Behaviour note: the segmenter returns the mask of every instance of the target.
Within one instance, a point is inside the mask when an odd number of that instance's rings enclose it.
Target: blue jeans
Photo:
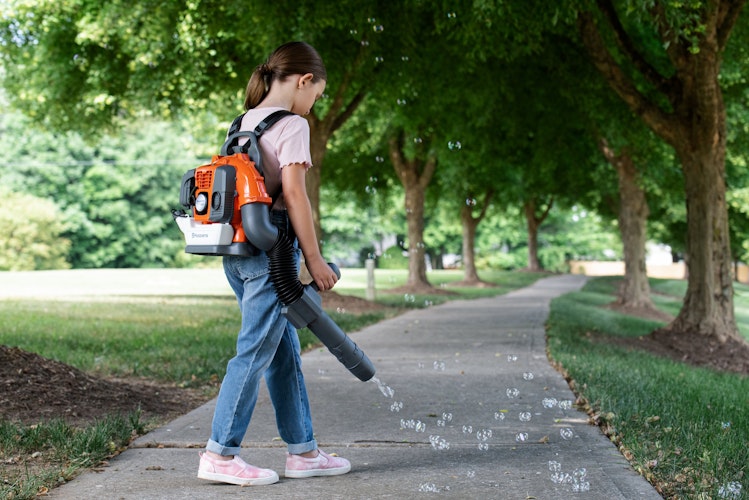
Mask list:
[[[260,381],[264,375],[275,412],[277,425],[281,437],[287,444],[289,453],[300,454],[317,449],[313,433],[308,397],[301,368],[300,345],[296,330],[281,314],[282,304],[278,301],[269,276],[268,258],[265,251],[254,257],[224,257],[223,263],[226,276],[237,297],[242,316],[241,328],[237,340],[237,353],[228,363],[226,373],[219,392],[212,425],[212,434],[205,449],[221,455],[238,455],[257,400]],[[299,255],[297,249],[297,269]]]

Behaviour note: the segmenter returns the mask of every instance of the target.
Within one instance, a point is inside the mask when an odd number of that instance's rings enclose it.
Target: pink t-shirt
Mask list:
[[[259,141],[261,151],[266,188],[271,197],[281,187],[281,169],[288,165],[298,163],[310,168],[312,164],[310,148],[310,131],[308,121],[299,115],[291,115],[282,118],[263,133]],[[240,130],[253,130],[265,118],[272,113],[283,108],[269,107],[249,109],[243,118]],[[282,192],[273,208],[278,209],[285,209]],[[244,144],[248,139],[240,137],[239,144]]]

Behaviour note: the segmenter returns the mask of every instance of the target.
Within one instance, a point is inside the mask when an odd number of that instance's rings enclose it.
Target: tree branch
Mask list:
[[[422,190],[426,190],[433,176],[436,169],[437,164],[437,160],[436,155],[430,153],[427,159],[421,174],[419,176],[419,185]]]
[[[344,111],[336,116],[331,125],[330,130],[331,133],[336,131],[339,128],[349,119],[356,109],[361,103],[366,95],[366,91],[360,90],[352,99]]]
[[[724,0],[719,3],[718,9],[719,9],[716,27],[717,31],[717,37],[718,49],[721,53],[724,49],[737,20],[746,0]]]
[[[494,188],[489,188],[486,193],[484,199],[481,210],[478,216],[474,220],[480,222],[486,215],[488,208],[495,193],[496,192]]]
[[[554,198],[555,197],[551,196],[543,213],[536,219],[538,224],[539,225],[544,222],[551,210],[553,206],[554,200]]]
[[[593,19],[589,12],[583,12],[578,17],[578,28],[583,42],[595,66],[618,95],[622,98],[632,111],[642,118],[651,128],[668,142],[672,144],[676,141],[675,131],[677,124],[655,104],[642,95],[631,80],[616,62],[607,48]]]
[[[667,86],[668,80],[661,75],[643,56],[635,47],[630,37],[625,30],[613,5],[610,0],[597,0],[598,7],[611,27],[616,43],[641,74],[659,90]]]
[[[405,187],[407,181],[404,161],[401,150],[402,146],[402,140],[399,139],[399,132],[393,132],[388,139],[389,151],[391,162],[398,177]]]

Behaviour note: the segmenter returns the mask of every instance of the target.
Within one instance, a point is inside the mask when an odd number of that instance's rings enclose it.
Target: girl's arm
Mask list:
[[[282,170],[282,182],[284,198],[289,217],[299,242],[300,247],[304,256],[306,266],[321,292],[333,288],[338,279],[335,273],[321,255],[314,227],[311,205],[306,190],[305,178],[306,174],[306,165],[296,163],[285,166]]]

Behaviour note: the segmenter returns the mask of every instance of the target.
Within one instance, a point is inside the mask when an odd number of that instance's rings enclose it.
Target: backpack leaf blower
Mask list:
[[[271,280],[278,298],[283,305],[282,313],[297,328],[308,327],[338,360],[354,375],[362,381],[367,381],[375,375],[375,367],[366,355],[338,326],[322,308],[322,301],[314,283],[303,286],[296,272],[296,250],[289,235],[271,222],[270,210],[276,198],[268,195],[263,178],[262,161],[258,141],[262,133],[283,117],[292,114],[287,111],[277,111],[268,116],[252,131],[240,131],[242,115],[233,121],[219,155],[213,156],[211,163],[186,172],[181,180],[180,203],[189,212],[173,210],[172,214],[186,240],[185,252],[202,255],[253,256],[264,250],[268,255]],[[248,141],[242,146],[237,145],[239,137],[249,137]],[[339,277],[341,273],[334,264],[329,264]]]

